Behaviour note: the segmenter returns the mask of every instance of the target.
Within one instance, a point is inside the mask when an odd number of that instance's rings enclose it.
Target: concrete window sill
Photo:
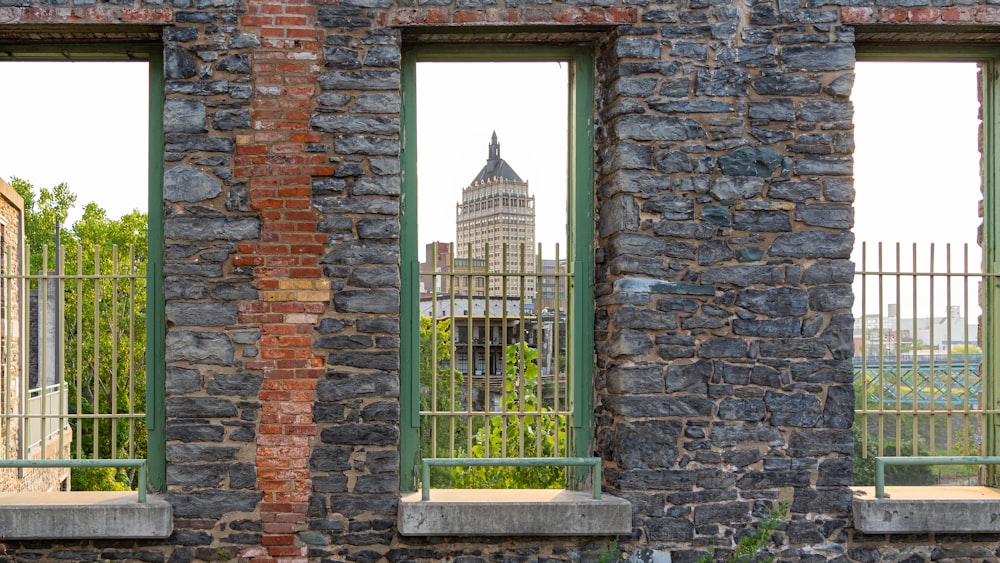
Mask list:
[[[49,493],[16,493],[0,494],[0,529],[4,538],[8,540],[45,539],[136,538],[168,538],[172,532],[173,515],[171,505],[162,497],[155,495],[147,495],[147,503],[137,503],[137,492],[53,492]]]
[[[406,494],[402,497],[398,515],[399,534],[413,536],[516,536],[624,535],[631,533],[632,511],[630,503],[623,499],[606,495],[600,500],[593,499],[591,494],[573,491],[545,489],[505,490],[433,489],[429,501],[422,501],[420,492]]]
[[[855,528],[867,534],[946,533],[958,532],[967,533],[997,533],[996,515],[1000,513],[1000,490],[986,487],[886,486],[885,490],[888,498],[876,499],[874,487],[853,487],[854,497],[852,506]]]

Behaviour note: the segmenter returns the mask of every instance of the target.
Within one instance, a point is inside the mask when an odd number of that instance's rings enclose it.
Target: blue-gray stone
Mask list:
[[[773,317],[798,316],[804,315],[807,311],[808,296],[806,292],[800,289],[781,287],[783,288],[759,289],[745,289],[739,292],[735,302],[736,306],[745,308],[751,311]]]
[[[775,76],[768,76],[756,78],[752,81],[752,86],[757,93],[762,95],[809,96],[817,94],[821,91],[822,85],[818,80],[813,79],[800,75],[779,75]]]
[[[343,290],[334,293],[333,300],[336,310],[340,312],[367,313],[390,313],[399,310],[399,289],[360,289],[358,290]]]
[[[733,226],[734,230],[740,231],[761,232],[787,232],[791,231],[791,221],[789,213],[778,211],[736,211],[734,214]]]
[[[849,44],[830,44],[826,45],[797,45],[784,47],[781,51],[781,62],[791,71],[805,71],[809,72],[818,71],[850,70],[854,68],[855,56],[854,46]]]
[[[770,420],[773,425],[781,426],[812,427],[816,425],[822,415],[822,408],[819,400],[814,394],[802,393],[788,394],[771,391],[766,391],[764,400],[771,415]]]
[[[696,96],[718,96],[722,97],[731,96],[746,97],[748,93],[749,74],[746,70],[731,69],[716,69],[714,70],[700,70],[696,72],[695,91]]]
[[[799,115],[803,121],[841,121],[850,120],[853,115],[853,107],[849,101],[829,100],[811,100],[802,103],[800,106]]]
[[[619,39],[615,45],[615,55],[620,58],[634,58],[660,60],[661,44],[656,38],[632,37],[624,37]]]
[[[400,83],[400,73],[396,70],[380,70],[342,71],[338,70],[322,74],[317,78],[322,90],[338,91],[369,90],[398,90]]]
[[[219,61],[216,66],[217,70],[238,74],[251,74],[251,67],[250,56],[247,54],[239,53],[225,58]]]
[[[766,147],[755,148],[749,147],[742,147],[717,158],[722,173],[731,176],[749,176],[770,177],[781,164],[782,156],[775,151]]]
[[[699,247],[698,252],[698,263],[703,266],[716,264],[733,258],[734,254],[732,250],[725,241],[717,240],[708,241]]]
[[[749,103],[749,114],[752,119],[764,119],[772,121],[795,121],[795,108],[794,103],[791,99],[783,98],[761,102],[753,102]]]
[[[325,132],[338,134],[355,133],[396,134],[399,130],[399,118],[368,117],[348,115],[319,113],[314,115],[310,120],[310,126],[314,129]]]
[[[833,285],[826,284],[808,289],[809,297],[809,305],[812,310],[821,312],[848,309],[852,307],[854,301],[853,288],[849,285]]]
[[[171,330],[167,332],[165,344],[167,362],[189,362],[193,364],[232,365],[234,354],[234,349],[231,342],[227,336],[223,334],[210,332],[182,331]]]
[[[746,287],[757,284],[776,285],[784,281],[784,274],[782,268],[775,266],[732,266],[708,269],[702,271],[701,280],[702,284],[731,284],[742,287]]]
[[[188,302],[172,301],[165,304],[165,315],[168,322],[175,326],[223,326],[235,324],[237,320],[237,310],[236,303],[230,302]]]
[[[742,336],[752,336],[766,338],[787,338],[799,336],[801,333],[801,321],[797,318],[788,317],[777,319],[735,319],[732,321],[733,333]]]
[[[625,293],[648,293],[694,295],[714,295],[716,290],[714,286],[675,282],[646,278],[629,277],[631,278],[622,278],[614,282],[614,291]]]
[[[199,169],[187,164],[167,167],[164,172],[163,196],[166,201],[172,201],[199,202],[214,198],[221,193],[221,182]]]
[[[201,133],[207,131],[206,109],[204,104],[199,100],[189,99],[169,99],[164,102],[163,113],[163,125],[165,133]]]
[[[197,241],[225,240],[229,241],[246,240],[257,240],[260,235],[260,219],[256,217],[238,216],[213,216],[209,217],[201,216],[182,215],[167,217],[164,221],[164,235],[166,239]]]
[[[735,252],[736,259],[740,262],[754,262],[759,261],[764,257],[766,253],[764,249],[757,246],[749,246],[747,247],[738,248]]]
[[[364,94],[359,96],[356,102],[351,109],[357,113],[375,113],[398,114],[400,110],[400,98],[399,94],[393,93],[377,93],[373,94]]]
[[[834,204],[811,204],[811,205],[799,205],[796,210],[796,219],[808,225],[813,226],[844,229],[850,229],[854,223],[854,216],[853,209],[850,205]]]
[[[649,421],[622,421],[617,427],[614,439],[615,459],[620,467],[624,470],[671,467],[675,463],[678,453],[677,445],[682,429],[682,422],[678,420],[653,420]]]
[[[761,195],[763,191],[765,183],[764,178],[753,176],[721,176],[711,185],[710,194],[717,199],[723,201],[730,201],[755,198]]]
[[[777,237],[769,249],[769,255],[776,257],[812,258],[849,258],[853,247],[854,239],[854,234],[849,232],[804,231],[794,233],[784,234]]]
[[[817,182],[801,181],[788,181],[786,182],[772,182],[768,189],[767,194],[769,198],[791,201],[800,203],[810,199],[818,199],[820,196],[820,186]]]
[[[688,118],[680,118],[667,116],[645,115],[629,115],[621,118],[614,123],[613,128],[619,138],[625,140],[650,141],[679,141],[701,139],[707,138],[707,132],[698,122]]]
[[[245,110],[220,110],[213,115],[212,122],[212,128],[221,131],[231,131],[239,129],[249,129],[251,124],[249,111]]]
[[[598,231],[601,237],[606,237],[621,231],[637,231],[639,226],[639,209],[637,201],[633,196],[623,194],[611,198],[601,209]]]
[[[731,222],[729,209],[725,207],[714,205],[706,205],[699,216],[699,218],[706,222],[720,226],[730,226]]]

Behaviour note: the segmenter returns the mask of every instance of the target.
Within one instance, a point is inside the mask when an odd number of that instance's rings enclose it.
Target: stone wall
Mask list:
[[[940,560],[993,557],[1000,539],[954,537],[863,538],[850,529],[851,419],[852,135],[850,95],[856,23],[995,24],[996,6],[919,6],[921,0],[776,2],[603,0],[579,1],[466,0],[412,3],[387,0],[122,3],[0,1],[0,41],[135,39],[162,27],[165,59],[165,236],[167,497],[175,508],[175,533],[167,542],[6,543],[8,559],[215,561],[226,555],[257,561],[593,561],[612,538],[405,539],[395,532],[399,471],[400,51],[409,42],[471,29],[499,40],[554,38],[591,43],[596,56],[596,301],[595,450],[604,460],[604,487],[634,504],[634,535],[619,540],[623,553],[654,550],[691,562],[714,547],[720,557],[781,497],[791,500],[791,519],[778,537],[782,559],[807,561]]]

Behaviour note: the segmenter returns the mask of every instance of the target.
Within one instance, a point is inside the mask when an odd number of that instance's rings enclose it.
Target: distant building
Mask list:
[[[457,245],[454,254],[460,259],[485,259],[489,272],[499,273],[514,270],[535,271],[535,219],[534,196],[530,195],[528,182],[521,179],[509,164],[500,157],[500,147],[495,131],[492,136],[487,162],[470,184],[462,189],[461,200],[456,206]],[[524,294],[521,293],[521,279],[508,278],[506,295],[534,298],[536,291],[534,278],[524,279]],[[490,295],[504,296],[503,276],[490,276],[486,285]]]
[[[57,347],[54,333],[42,330],[43,326],[52,328],[54,311],[50,307],[40,314],[37,294],[27,301],[23,292],[26,286],[17,282],[17,277],[25,272],[21,256],[24,232],[23,200],[13,187],[0,178],[0,276],[0,305],[0,445],[0,459],[32,460],[69,458],[73,436],[66,418],[51,415],[67,412],[67,396],[64,384],[59,380],[51,354]],[[69,468],[0,468],[0,493],[61,491],[68,486],[70,475]],[[47,304],[54,303],[56,285],[50,283],[48,296],[41,300]],[[47,340],[44,347],[50,356],[42,361],[39,350],[41,339]],[[46,322],[40,322],[39,315],[47,316]]]

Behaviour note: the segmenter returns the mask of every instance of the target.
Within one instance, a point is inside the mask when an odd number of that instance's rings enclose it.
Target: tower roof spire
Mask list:
[[[486,164],[470,184],[470,185],[480,181],[486,181],[495,178],[520,182],[524,182],[512,168],[509,164],[504,161],[500,156],[500,147],[495,129],[491,138],[491,143],[489,147],[488,159]]]

